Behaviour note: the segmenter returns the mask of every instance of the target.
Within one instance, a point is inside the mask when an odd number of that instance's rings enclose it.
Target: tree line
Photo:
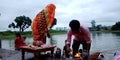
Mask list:
[[[111,29],[114,30],[120,30],[120,21],[118,22],[117,22],[113,25]]]
[[[24,16],[19,16],[15,18],[13,22],[8,25],[8,28],[14,28],[15,30],[15,28],[19,29],[20,32],[24,32],[25,30],[31,26],[32,20],[30,18],[23,15]],[[50,26],[50,30],[53,26],[57,24],[57,19],[55,18],[54,17],[54,21],[51,27]]]
[[[19,29],[20,32],[24,32],[25,30],[31,26],[32,20],[30,18],[23,15],[24,16],[19,16],[15,18],[13,22],[8,25],[8,28],[14,28],[15,30],[15,28]],[[101,28],[101,24],[96,26],[95,23],[96,23],[95,20],[92,20],[91,22],[92,26],[91,29],[100,30]],[[111,26],[111,30],[120,30],[120,21],[117,22],[113,25]],[[51,30],[53,26],[57,24],[57,20],[58,19],[54,18],[54,21],[51,27],[50,28]],[[105,30],[107,30],[107,27],[104,27]]]
[[[97,30],[98,31],[102,29],[105,30],[120,30],[120,21],[116,22],[114,25],[110,26],[102,26],[101,24],[97,25],[94,23],[96,23],[95,20],[92,20],[91,23],[92,27],[89,29],[93,30]]]

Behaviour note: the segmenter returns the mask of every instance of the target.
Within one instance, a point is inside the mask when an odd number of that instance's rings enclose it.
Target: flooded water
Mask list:
[[[120,33],[93,33],[95,32],[91,33],[91,37],[92,43],[90,52],[92,53],[93,52],[99,51],[104,53],[110,57],[110,60],[111,60],[115,52],[115,51],[120,50]],[[63,49],[65,38],[66,40],[66,34],[62,34],[60,35],[56,35],[52,36],[52,40],[48,38],[47,39],[47,44],[50,45],[48,44],[53,44],[62,49]],[[2,48],[7,49],[14,50],[14,39],[12,40],[2,40]],[[27,43],[25,44],[32,44],[33,39],[31,38],[27,38],[25,42]],[[81,45],[80,48],[82,48]]]

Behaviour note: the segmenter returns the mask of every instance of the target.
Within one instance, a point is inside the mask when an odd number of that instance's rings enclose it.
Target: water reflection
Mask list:
[[[48,40],[50,40],[50,45],[56,45],[57,43],[57,41],[52,37]]]
[[[118,48],[119,45],[118,44],[120,43],[118,38],[116,38],[118,37],[113,34],[109,33],[102,33],[97,35],[96,33],[95,38],[92,38],[92,42],[93,46],[92,44],[93,47],[95,45],[97,49],[92,48],[95,50],[104,50],[102,51],[106,50],[110,50],[113,49]]]
[[[120,50],[120,45],[119,47],[120,41],[120,33],[99,33],[101,32],[97,33],[93,32],[91,34],[92,45],[91,46],[91,52],[100,51],[105,53],[112,54],[112,56],[114,52],[118,50]],[[66,40],[66,34],[61,34],[63,35],[56,35],[52,36],[52,39],[47,38],[47,44],[51,44],[55,45],[60,48],[63,49],[65,38]],[[7,49],[13,50],[14,48],[14,39],[12,40],[2,40],[2,48]],[[27,38],[25,42],[28,44],[32,44],[33,40],[32,38]]]
[[[14,40],[2,40],[2,48],[7,49],[13,50],[14,48]]]
[[[111,33],[119,37],[120,36],[120,32],[113,32]]]
[[[92,46],[90,47],[92,47],[91,51],[96,50],[109,50],[119,48],[120,40],[120,32],[119,34],[117,33],[93,33],[95,32],[91,33]],[[50,38],[47,38],[47,44],[52,44],[57,46],[61,48],[63,48],[65,39],[66,39],[66,34],[61,34],[63,35],[56,35],[52,36],[51,40]],[[10,40],[2,40],[2,48],[9,49],[14,49],[14,39]],[[28,44],[32,44],[33,40],[32,38],[26,38],[25,42]]]

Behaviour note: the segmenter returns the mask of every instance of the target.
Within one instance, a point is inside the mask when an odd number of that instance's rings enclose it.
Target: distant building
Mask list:
[[[66,27],[55,27],[57,28],[54,30],[59,30],[57,31],[62,30],[67,31],[69,29]]]

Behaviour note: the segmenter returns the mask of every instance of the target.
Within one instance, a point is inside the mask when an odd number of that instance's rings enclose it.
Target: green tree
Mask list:
[[[101,24],[100,24],[96,26],[96,30],[99,31],[101,30],[102,26]]]
[[[120,30],[120,22],[116,22],[112,27],[111,29],[114,30]]]
[[[9,28],[19,28],[19,30],[20,32],[23,32],[25,29],[29,28],[29,26],[31,26],[31,22],[33,21],[29,17],[26,17],[26,16],[19,16],[15,18],[14,22],[11,23],[11,24],[8,25]],[[14,23],[15,22],[15,23]]]
[[[55,17],[51,27],[50,28],[51,30],[53,26],[57,24],[57,19]]]

